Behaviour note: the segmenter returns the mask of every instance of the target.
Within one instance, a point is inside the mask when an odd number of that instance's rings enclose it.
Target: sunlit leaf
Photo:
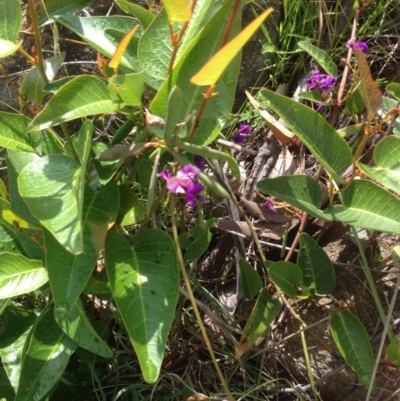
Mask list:
[[[110,98],[114,98],[116,94],[118,99],[128,106],[141,106],[142,102],[142,97],[145,87],[145,71],[140,71],[142,72],[127,74],[115,75],[109,79],[110,87]]]
[[[154,14],[143,7],[143,6],[132,3],[125,0],[116,0],[116,4],[125,12],[131,14],[138,19],[143,29],[146,29],[154,18],[155,16]]]
[[[47,0],[44,2],[39,2],[39,24],[43,24],[48,21],[49,17],[64,15],[69,14],[74,14],[80,11],[87,6],[94,1],[92,0],[73,0],[75,1],[67,0]]]
[[[116,51],[115,52],[108,65],[110,68],[117,69],[120,63],[121,59],[127,48],[129,44],[139,25],[136,25],[126,33],[117,47]]]
[[[308,53],[323,69],[329,75],[336,77],[338,76],[338,73],[336,63],[334,63],[329,55],[323,50],[313,45],[308,41],[301,41],[297,43],[300,48]]]
[[[48,277],[46,269],[43,266],[42,262],[28,259],[22,255],[4,252],[0,254],[0,299],[4,299],[28,293],[37,289],[48,281]]]
[[[4,58],[9,56],[15,53],[21,46],[23,42],[22,40],[16,43],[2,39],[0,39],[0,58]]]
[[[190,19],[191,13],[190,5],[188,0],[164,0],[163,3],[168,15],[169,20],[173,21],[186,22]]]
[[[349,365],[359,376],[364,386],[368,387],[370,383],[374,366],[374,359],[370,341],[364,327],[358,318],[348,310],[343,310],[343,311],[333,313],[331,317],[331,332],[337,346],[341,354]]]
[[[287,295],[291,297],[295,297],[297,295],[299,286],[302,279],[303,275],[301,268],[295,264],[290,262],[283,261],[279,261],[274,263],[270,266],[268,270],[269,274],[274,282],[279,288],[282,291]]]
[[[22,23],[22,13],[21,4],[19,0],[0,0],[0,38],[5,41],[13,42],[17,39]],[[3,50],[0,46],[0,52]],[[4,56],[0,54],[1,57],[6,57]]]
[[[206,85],[212,85],[216,84],[220,77],[231,62],[264,21],[267,16],[272,12],[272,7],[266,10],[247,26],[233,39],[215,54],[190,80],[193,84],[201,86]]]
[[[32,152],[34,150],[33,145],[32,134],[27,133],[27,127],[30,121],[30,119],[21,114],[15,114],[3,112],[0,112],[0,146],[9,149],[13,150],[26,151]]]
[[[259,273],[255,270],[253,266],[244,259],[239,259],[239,264],[241,276],[241,279],[243,294],[247,299],[251,299],[257,295],[263,287],[263,283]]]

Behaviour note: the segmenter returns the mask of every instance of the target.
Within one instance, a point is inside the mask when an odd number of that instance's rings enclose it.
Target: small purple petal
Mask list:
[[[171,173],[166,171],[162,171],[157,174],[157,177],[164,178],[162,179],[167,180],[171,178]]]
[[[355,48],[359,48],[364,54],[367,54],[368,52],[368,46],[365,42],[359,41],[361,42],[356,42],[355,44]]]
[[[247,135],[244,135],[240,133],[237,133],[232,136],[232,141],[237,144],[242,144],[246,141],[247,137]]]
[[[270,212],[277,213],[277,211],[273,203],[270,199],[267,199],[265,203],[265,207],[267,207],[267,208]]]
[[[251,131],[251,127],[249,125],[245,124],[241,124],[239,128],[239,133],[242,134],[246,135],[250,135]]]
[[[195,155],[194,158],[194,162],[197,167],[202,171],[206,170],[205,169],[205,157],[199,155]]]
[[[187,189],[186,194],[186,198],[187,202],[190,207],[196,207],[198,203],[199,202],[204,202],[205,198],[199,194],[205,189],[203,185],[199,183],[195,183]]]
[[[189,165],[185,165],[182,169],[177,172],[176,177],[180,179],[182,179],[189,180],[193,182],[197,181],[198,177],[199,177],[200,171],[198,167],[191,165],[187,164]]]

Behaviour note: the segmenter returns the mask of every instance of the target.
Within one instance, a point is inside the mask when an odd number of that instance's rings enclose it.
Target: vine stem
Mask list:
[[[196,301],[194,297],[189,278],[186,271],[185,265],[181,251],[178,235],[175,217],[174,212],[173,214],[174,206],[173,195],[171,195],[170,204],[172,227],[172,231],[180,267],[188,295],[190,301],[192,305],[194,314],[199,325],[202,336],[205,343],[209,352],[214,365],[222,385],[224,389],[229,400],[234,401],[233,396],[224,377],[216,359],[215,355],[213,351],[211,343],[208,337],[199,312]]]

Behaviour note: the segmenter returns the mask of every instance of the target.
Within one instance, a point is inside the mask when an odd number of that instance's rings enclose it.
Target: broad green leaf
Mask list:
[[[385,349],[385,351],[388,357],[399,364],[400,362],[400,341],[399,337],[395,337],[391,339],[390,343]]]
[[[178,120],[182,121],[195,110],[199,110],[204,99],[204,89],[190,83],[190,79],[221,46],[226,27],[233,4],[232,0],[227,0],[215,15],[210,19],[201,32],[182,55],[175,65],[172,77],[164,83],[153,100],[150,109],[152,114],[165,118],[167,110],[167,101],[170,89],[175,85],[179,87],[184,94]],[[240,66],[240,58],[238,55],[230,64],[215,87],[214,95],[208,102],[202,116],[201,123],[197,128],[192,143],[203,145],[210,143],[217,137],[232,109]],[[232,36],[240,30],[241,19],[239,14],[232,28]],[[193,122],[189,122],[187,129],[191,129]]]
[[[260,93],[265,102],[265,106],[270,108],[282,118],[288,126],[301,140],[308,148],[314,156],[337,182],[344,184],[344,179],[339,175],[344,171],[352,164],[352,156],[350,148],[346,142],[330,125],[325,118],[308,107],[301,104],[293,100],[266,89],[262,89]]]
[[[110,97],[115,97],[115,91],[117,92],[118,96],[124,103],[129,106],[141,106],[142,103],[141,98],[143,94],[144,90],[145,78],[145,73],[144,71],[137,73],[115,75],[109,79],[110,87],[109,85]]]
[[[30,334],[29,343],[24,347],[25,354],[22,365],[19,385],[15,401],[40,400],[51,390],[61,377],[69,361],[70,357],[75,350],[77,346],[59,327],[53,317],[53,310],[50,308],[43,312],[31,330]]]
[[[370,181],[362,180],[353,180],[351,184],[342,192],[342,202],[343,206],[337,205],[327,208],[323,213],[330,218],[353,225],[375,230],[397,233],[400,233],[400,215],[398,211],[400,210],[400,200],[385,190]]]
[[[32,214],[20,194],[18,187],[18,177],[22,169],[31,162],[37,162],[41,159],[36,153],[28,153],[16,151],[9,151],[6,160],[7,169],[9,180],[9,185],[10,201],[12,210],[22,218],[35,225],[39,225],[40,224],[36,218]]]
[[[155,16],[154,14],[147,10],[143,7],[139,5],[131,3],[125,0],[116,0],[116,4],[126,13],[130,13],[131,14],[135,17],[137,18],[143,29],[146,29],[154,18]]]
[[[400,269],[400,245],[397,245],[393,248],[392,253],[392,260],[394,265],[399,269]]]
[[[55,93],[63,86],[70,81],[76,77],[77,76],[67,76],[54,81],[43,86],[43,91],[50,93]]]
[[[241,258],[239,261],[239,265],[240,269],[242,288],[244,297],[248,299],[252,299],[259,293],[263,286],[263,283],[260,276],[251,264],[246,261],[246,260]]]
[[[41,106],[43,99],[46,94],[43,89],[45,82],[40,71],[38,67],[33,67],[24,78],[21,84],[20,90],[22,95],[24,95],[29,101]],[[45,60],[43,64],[48,81],[52,82],[56,74],[63,62],[65,57],[65,52]]]
[[[117,220],[117,224],[121,224],[123,226],[129,226],[137,223],[143,220],[146,214],[145,206],[143,202],[141,202],[128,185],[119,185],[120,202],[120,206]]]
[[[0,58],[4,58],[9,56],[13,54],[18,51],[18,50],[21,46],[23,42],[22,40],[16,43],[9,41],[1,39],[0,40]]]
[[[113,56],[109,62],[107,67],[114,69],[114,71],[117,71],[119,65],[122,57],[125,52],[135,33],[139,26],[140,25],[136,25],[132,28],[126,33],[124,35],[120,41]]]
[[[333,290],[336,281],[334,268],[331,261],[326,253],[311,236],[306,233],[302,233],[300,236],[300,249],[298,254],[297,263],[303,273],[303,284],[308,287],[313,289],[316,295],[324,295],[328,294]]]
[[[371,380],[374,366],[374,359],[371,345],[364,327],[358,318],[348,310],[343,310],[343,311],[333,313],[331,317],[331,331],[335,342],[341,354],[348,364],[359,376],[364,386],[368,388]]]
[[[15,398],[15,392],[13,387],[12,386],[8,377],[4,366],[0,366],[0,393],[2,397],[0,400],[1,401],[14,400]]]
[[[5,252],[0,254],[0,299],[4,299],[14,297],[28,293],[37,289],[48,281],[48,277],[46,269],[43,266],[41,261],[30,260],[21,255]]]
[[[170,92],[168,98],[167,112],[165,120],[164,133],[163,139],[169,139],[173,137],[175,133],[176,129],[176,125],[180,122],[179,119],[179,111],[181,106],[182,96],[182,92],[178,86],[174,86]]]
[[[396,192],[396,193],[400,194],[400,137],[389,136],[381,140],[376,146],[373,156],[375,167],[368,166],[361,163],[357,163],[357,166],[365,173],[373,179],[377,181],[386,188]]]
[[[171,43],[170,32],[170,28],[168,24],[168,19],[166,10],[164,7],[155,17],[141,37],[139,43],[137,56],[141,65],[149,75],[159,80],[164,80],[167,74],[169,63],[173,48]],[[174,31],[178,31],[181,26],[177,23],[173,23],[172,26]]]
[[[393,108],[398,108],[400,104],[399,101],[385,96],[383,98],[383,102],[382,107],[377,113],[381,118],[385,118],[389,110]],[[393,128],[393,133],[398,137],[400,137],[400,119],[398,115],[394,120],[394,121],[390,123]]]
[[[368,112],[368,120],[370,121],[374,119],[377,111],[382,107],[383,98],[380,90],[372,77],[366,55],[360,49],[356,48],[354,52],[357,60],[359,70],[359,74],[361,83],[361,90],[363,95],[363,99]]]
[[[172,321],[175,315],[175,309],[178,296],[179,282],[179,267],[174,244],[169,235],[160,230],[148,229],[140,234],[134,247],[131,247],[127,239],[119,233],[112,233],[108,235],[105,248],[107,272],[113,295],[118,308],[139,360],[144,379],[149,383],[153,383],[157,380],[165,350],[166,342]]]
[[[61,319],[67,318],[82,291],[83,291],[92,273],[97,261],[99,253],[103,246],[109,228],[113,225],[118,213],[119,203],[119,194],[117,185],[115,181],[111,181],[108,185],[101,187],[97,192],[87,186],[85,192],[83,210],[83,240],[84,252],[78,255],[70,253],[60,245],[48,231],[44,230],[46,262],[55,305],[55,312],[57,317]]]
[[[325,51],[313,45],[308,41],[301,41],[297,43],[300,48],[308,53],[325,71],[329,75],[336,77],[338,76],[337,66],[336,65]]]
[[[37,319],[37,316],[31,311],[25,309],[17,308],[14,304],[10,304],[2,315],[1,317],[2,329],[0,336],[0,353],[1,359],[9,380],[13,388],[16,390],[19,386],[21,366],[21,362],[24,356],[23,351],[24,345],[29,331]]]
[[[124,16],[90,17],[90,18],[70,16],[63,16],[54,19],[78,35],[95,49],[107,57],[111,58],[115,52],[120,40],[125,33],[137,25],[137,20],[133,18]],[[141,70],[139,63],[136,57],[137,47],[137,39],[135,36],[121,59],[121,66],[127,68],[131,71],[137,71]],[[140,35],[138,30],[135,35]]]
[[[0,39],[8,41],[13,42],[17,39],[22,23],[22,13],[21,4],[19,0],[0,0],[0,9],[2,10],[0,14]]]
[[[21,172],[18,178],[18,185],[20,193],[33,215],[54,235],[58,242],[64,246],[68,251],[77,254],[83,252],[81,199],[83,195],[80,191],[80,183],[83,178],[80,173],[80,166],[77,165],[76,161],[64,155],[50,155],[39,159],[38,161],[28,164]]]
[[[324,215],[322,211],[318,209],[322,198],[322,192],[317,182],[310,177],[305,175],[297,175],[293,176],[284,176],[271,179],[265,179],[258,182],[257,187],[263,193],[274,196],[304,211],[314,217],[329,221],[329,217]]]
[[[221,160],[227,162],[230,168],[233,175],[238,179],[240,178],[240,171],[238,165],[236,161],[230,154],[220,151],[204,146],[196,145],[189,143],[176,140],[172,142],[177,146],[186,151],[193,154],[198,155],[212,159]]]
[[[111,141],[111,145],[115,145],[123,141],[133,130],[136,124],[132,119],[128,119],[126,122],[121,125],[115,133]]]
[[[272,264],[268,270],[268,272],[274,282],[279,288],[282,291],[287,295],[291,297],[296,297],[300,283],[303,277],[302,271],[300,267],[293,263],[284,261],[279,261]]]
[[[111,358],[113,354],[111,350],[108,346],[97,333],[91,324],[88,318],[80,300],[78,299],[67,318],[63,319],[58,318],[56,313],[56,321],[65,333],[81,347],[89,351],[106,358]]]
[[[86,75],[81,75],[68,82],[52,97],[45,107],[36,117],[30,125],[29,130],[32,131],[41,130],[68,121],[81,117],[98,114],[113,112],[120,108],[120,103],[110,99],[108,88],[106,82],[99,77]]]
[[[400,101],[400,84],[395,82],[393,83],[391,83],[388,85],[386,87],[387,92],[397,100]]]
[[[95,295],[100,294],[104,294],[111,295],[111,292],[109,282],[101,281],[97,280],[91,275],[84,289],[84,293],[87,294],[91,294]]]
[[[39,229],[40,227],[39,225],[35,225],[23,219],[19,216],[13,211],[12,212],[11,206],[8,202],[2,199],[0,199],[0,215],[2,220],[7,223],[11,226],[17,227],[22,229],[26,229],[31,228]]]
[[[48,19],[54,16],[58,16],[68,14],[74,14],[80,11],[91,4],[94,0],[73,0],[75,1],[67,0],[47,0],[44,2],[40,2],[39,17],[39,24],[41,25],[48,21]]]
[[[190,80],[193,84],[201,86],[206,85],[215,85],[222,75],[228,66],[238,54],[246,43],[250,39],[266,18],[272,11],[271,7],[262,13],[253,21],[247,26],[233,39],[218,51]]]
[[[7,252],[11,253],[16,254],[24,253],[24,250],[18,240],[18,234],[14,231],[14,227],[9,226],[0,220],[0,252]]]
[[[190,19],[191,15],[191,11],[190,6],[188,0],[164,0],[163,3],[168,15],[169,20],[172,21],[186,22]]]
[[[341,137],[346,138],[355,135],[361,135],[366,125],[366,123],[362,123],[358,124],[350,125],[344,128],[337,130],[337,132]]]
[[[312,91],[303,92],[299,93],[298,97],[301,99],[303,99],[311,101],[316,103],[325,104],[326,102],[321,93],[322,92],[320,92],[316,90],[312,90]]]
[[[185,251],[184,258],[188,261],[192,261],[200,257],[207,249],[209,245],[212,238],[212,233],[209,231],[211,227],[214,227],[218,222],[218,218],[212,218],[207,220],[204,225],[197,225],[193,227],[188,231],[186,236],[183,232],[179,237],[179,241],[180,245]]]
[[[34,150],[33,145],[31,134],[27,133],[27,127],[30,121],[30,119],[21,114],[15,114],[3,112],[0,112],[0,146],[8,149],[15,150],[32,152]]]
[[[248,349],[252,347],[258,338],[266,331],[280,311],[281,307],[281,302],[277,298],[269,296],[267,288],[262,288],[256,303],[252,312],[244,328],[235,356],[238,360]]]
[[[121,159],[114,161],[100,161],[96,158],[92,160],[98,174],[99,180],[101,184],[105,185],[109,182],[120,167],[124,163],[125,159]],[[102,142],[96,142],[92,144],[92,149],[97,158],[100,154],[109,150],[106,144]]]

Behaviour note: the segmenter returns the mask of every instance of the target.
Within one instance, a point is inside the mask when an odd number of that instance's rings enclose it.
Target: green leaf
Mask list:
[[[200,70],[190,80],[193,84],[201,86],[204,85],[215,85],[222,75],[228,66],[239,53],[243,47],[254,34],[264,21],[268,15],[272,12],[272,7],[263,12],[253,21],[249,24],[234,38],[220,49],[217,53],[212,56]]]
[[[325,104],[326,100],[325,100],[320,92],[316,90],[312,90],[312,91],[303,92],[299,93],[298,97],[301,99],[303,99],[318,103]]]
[[[281,307],[281,302],[277,298],[269,296],[267,288],[262,288],[256,303],[252,312],[244,328],[235,356],[238,360],[249,348],[253,346],[257,339],[266,331],[280,311]]]
[[[113,161],[100,161],[95,158],[92,161],[95,167],[98,174],[100,183],[105,185],[109,182],[120,167],[124,163],[124,159]],[[109,149],[105,143],[101,142],[96,142],[92,144],[92,149],[97,158],[101,153],[108,151]]]
[[[85,192],[83,210],[83,240],[84,252],[78,255],[70,253],[60,245],[48,231],[44,230],[44,234],[46,255],[46,262],[55,305],[55,311],[57,318],[63,319],[67,318],[82,291],[83,291],[92,273],[97,261],[99,253],[102,248],[109,228],[113,225],[117,215],[119,207],[119,194],[117,185],[115,181],[111,181],[107,186],[103,187],[96,191],[87,186]]]
[[[83,252],[81,198],[83,194],[80,193],[80,182],[83,178],[80,173],[80,167],[75,160],[63,155],[49,155],[27,165],[21,172],[18,178],[18,185],[20,193],[33,215],[54,235],[58,242],[64,246],[68,251],[77,254]]]
[[[109,79],[110,87],[110,97],[115,97],[114,89],[118,93],[118,97],[128,106],[141,106],[142,102],[141,99],[144,91],[145,77],[145,70],[137,73],[115,75]]]
[[[24,95],[29,101],[34,103],[38,105],[41,105],[44,97],[46,94],[43,89],[45,82],[40,71],[38,67],[33,67],[24,78],[21,84],[20,90],[22,95]],[[52,81],[63,62],[65,57],[65,52],[45,60],[43,64],[48,81]]]
[[[25,354],[22,365],[19,385],[15,401],[40,400],[53,388],[60,378],[68,363],[70,357],[75,350],[77,346],[59,327],[55,321],[53,315],[53,310],[50,308],[43,312],[31,330],[27,343],[24,350]]]
[[[376,146],[373,156],[374,161],[376,166],[373,168],[358,162],[357,165],[361,170],[373,179],[377,181],[385,187],[400,194],[400,137],[389,136],[381,140]]]
[[[400,101],[400,84],[395,82],[393,82],[386,86],[386,88],[387,92],[397,100]]]
[[[116,0],[117,5],[126,13],[130,13],[131,14],[135,17],[137,18],[143,29],[146,29],[150,24],[153,19],[154,19],[155,15],[143,7],[136,4],[131,3],[125,0]]]
[[[171,139],[174,135],[176,130],[176,126],[179,122],[179,111],[181,106],[182,96],[182,92],[178,86],[174,86],[170,92],[168,98],[167,112],[165,122],[164,130],[164,134],[163,139]]]
[[[190,5],[188,0],[164,0],[163,3],[168,15],[168,19],[171,21],[187,22],[191,16],[191,12]]]
[[[17,38],[22,25],[22,13],[21,4],[19,0],[0,0],[0,8],[2,11],[0,14],[0,38],[7,41],[14,42]]]
[[[128,32],[137,24],[137,20],[133,18],[124,16],[90,17],[90,18],[70,16],[62,16],[54,19],[78,35],[95,49],[110,59],[114,54],[124,33]],[[141,70],[139,63],[136,57],[137,38],[135,36],[126,50],[121,59],[120,65],[132,71],[137,71]],[[136,34],[139,38],[140,33],[137,30]]]
[[[254,298],[260,291],[262,289],[263,285],[262,279],[253,266],[244,259],[240,258],[239,260],[239,264],[241,276],[241,279],[243,294],[245,298],[250,299]]]
[[[340,312],[333,313],[331,317],[331,331],[335,342],[341,354],[349,365],[359,376],[364,386],[368,388],[371,380],[374,366],[374,359],[371,345],[364,327],[358,318],[348,310],[344,310]]]
[[[317,182],[310,177],[305,175],[298,175],[294,176],[284,176],[271,179],[266,179],[258,181],[257,188],[263,193],[274,196],[304,211],[314,217],[329,221],[329,217],[324,215],[322,211],[318,209],[322,198],[322,192]]]
[[[6,309],[4,313],[1,317],[2,327],[2,331],[0,335],[0,353],[1,359],[9,380],[13,388],[17,390],[20,380],[21,362],[24,356],[23,350],[26,338],[37,317],[33,312],[19,308],[12,304],[10,304]]]
[[[140,234],[134,247],[131,247],[127,239],[118,233],[112,233],[108,235],[105,248],[107,271],[113,295],[122,318],[138,357],[144,379],[149,383],[153,383],[157,380],[160,370],[170,326],[174,317],[179,287],[179,267],[174,244],[169,235],[162,231],[153,229],[148,229]]]
[[[306,233],[302,233],[300,236],[300,249],[298,254],[297,263],[303,273],[303,284],[308,287],[313,289],[317,295],[324,295],[328,294],[333,290],[336,281],[334,268],[331,261],[326,253],[311,236]]]
[[[32,138],[31,134],[27,134],[27,127],[30,121],[31,120],[23,115],[3,112],[0,112],[0,146],[8,149],[32,152],[34,150]]]
[[[67,318],[63,319],[58,318],[56,313],[56,321],[65,333],[81,347],[89,351],[106,358],[111,358],[113,354],[112,350],[108,346],[97,333],[91,324],[88,318],[80,300],[78,299]]]
[[[342,192],[342,206],[337,205],[327,208],[323,213],[333,219],[350,224],[375,230],[396,233],[400,233],[400,215],[398,212],[400,209],[400,200],[385,190],[370,181],[362,180],[353,180],[351,184]]]
[[[4,58],[9,56],[13,54],[18,51],[18,50],[21,46],[23,42],[22,40],[16,43],[9,41],[1,39],[0,40],[0,58]]]
[[[212,238],[212,233],[209,232],[210,228],[215,226],[219,223],[217,218],[211,218],[205,222],[203,226],[197,225],[193,227],[187,232],[187,236],[182,233],[179,237],[179,241],[180,245],[185,251],[184,258],[188,261],[192,261],[200,257],[207,249],[209,245]]]
[[[230,154],[210,148],[205,146],[195,145],[190,143],[178,141],[177,139],[172,142],[177,146],[186,151],[193,154],[197,155],[227,162],[229,166],[234,177],[238,179],[240,178],[240,172],[239,167],[236,161]]]
[[[95,295],[100,294],[111,294],[109,283],[107,282],[97,280],[91,275],[84,289],[84,293],[87,294],[91,294]]]
[[[301,41],[297,43],[300,48],[308,53],[325,71],[329,75],[336,77],[338,76],[337,66],[336,65],[325,51],[313,45],[308,41]]]
[[[61,123],[85,116],[112,112],[120,109],[120,103],[111,100],[106,82],[102,79],[95,76],[81,75],[68,82],[52,97],[45,107],[35,118],[29,127],[29,131],[43,130],[43,129],[57,125]]]
[[[361,84],[361,89],[363,97],[364,102],[368,112],[368,120],[371,121],[374,119],[377,112],[382,106],[383,99],[382,94],[380,90],[374,80],[371,74],[368,61],[366,56],[361,49],[356,48],[354,52],[356,57],[359,69],[359,73]]]
[[[350,148],[346,142],[330,125],[325,118],[308,107],[301,104],[293,100],[266,89],[262,89],[260,93],[265,102],[265,106],[270,108],[280,116],[288,126],[301,140],[308,148],[314,156],[337,182],[344,184],[344,179],[338,175],[347,169],[352,164],[352,156]]]
[[[349,117],[362,113],[365,108],[365,104],[363,98],[363,97],[360,85],[356,90],[354,90],[346,101],[345,108],[345,114]]]
[[[126,185],[119,185],[120,201],[120,207],[117,220],[117,224],[121,224],[123,226],[129,226],[137,223],[143,220],[146,214],[145,206],[143,202],[141,202],[130,188]]]
[[[392,253],[392,260],[394,265],[399,269],[400,269],[400,245],[397,245],[393,248]]]
[[[5,252],[0,254],[0,299],[5,299],[28,293],[37,289],[48,281],[47,271],[43,266],[41,261],[30,260],[21,255]]]
[[[396,361],[398,365],[400,362],[400,339],[397,337],[393,337],[390,342],[390,343],[385,349],[385,351],[387,355],[391,360]]]
[[[290,262],[283,261],[279,261],[272,264],[268,270],[269,274],[274,282],[279,288],[282,291],[287,295],[291,297],[296,297],[300,283],[303,277],[302,271],[300,267]]]
[[[0,366],[0,393],[2,397],[0,400],[1,401],[14,400],[15,398],[15,392],[13,387],[12,387],[7,375],[6,371],[4,366]]]
[[[396,100],[385,96],[383,98],[383,102],[382,107],[377,113],[381,118],[385,118],[389,110],[393,108],[398,108],[399,106],[399,101]],[[398,137],[400,137],[400,119],[398,116],[390,123],[393,128],[393,133]]]
[[[58,16],[68,14],[74,14],[80,11],[84,8],[91,4],[94,0],[73,0],[75,1],[67,0],[46,0],[46,2],[40,2],[39,17],[39,24],[42,25],[54,16]]]
[[[221,46],[222,40],[232,7],[232,0],[227,0],[216,14],[210,19],[201,32],[193,41],[175,64],[173,76],[164,83],[151,103],[150,112],[164,119],[167,111],[167,101],[170,89],[175,85],[179,87],[184,94],[178,120],[182,121],[195,110],[199,110],[204,99],[204,88],[193,85],[190,81],[191,77],[204,65],[204,61],[209,59]],[[215,87],[214,96],[209,100],[202,116],[201,123],[197,128],[192,143],[203,145],[210,143],[218,136],[224,123],[231,111],[234,99],[237,80],[240,68],[240,57],[238,56],[230,64]],[[232,29],[232,34],[236,34],[240,29],[241,19],[239,15],[235,20]],[[193,122],[189,122],[188,129],[190,130]]]

